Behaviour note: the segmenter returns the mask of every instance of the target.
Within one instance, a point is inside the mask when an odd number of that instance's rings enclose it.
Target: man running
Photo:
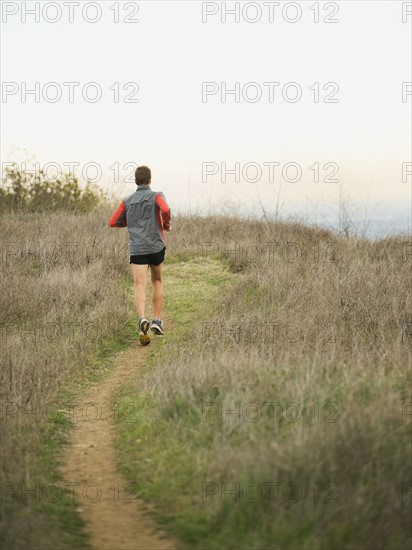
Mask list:
[[[151,170],[146,166],[139,166],[135,172],[136,191],[124,199],[109,221],[110,227],[128,227],[129,239],[129,262],[132,266],[134,282],[135,302],[139,319],[138,326],[140,343],[147,346],[150,342],[149,328],[154,334],[164,335],[164,328],[161,313],[163,298],[162,271],[166,248],[165,243],[164,230],[171,231],[170,221],[171,217],[170,209],[162,192],[155,192],[150,189],[151,179]],[[146,288],[148,266],[150,266],[153,289],[153,318],[151,323],[145,318]]]

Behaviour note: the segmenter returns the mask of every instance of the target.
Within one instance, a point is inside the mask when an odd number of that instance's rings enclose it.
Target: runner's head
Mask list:
[[[146,166],[140,166],[136,168],[135,175],[135,181],[137,186],[142,185],[150,185],[151,181],[151,169]]]

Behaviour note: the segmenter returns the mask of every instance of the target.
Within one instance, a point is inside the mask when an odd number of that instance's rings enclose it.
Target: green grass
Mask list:
[[[229,282],[234,280],[234,275],[218,261],[214,260],[190,257],[188,261],[173,258],[171,262],[167,261],[164,278],[164,305],[169,324],[172,328],[174,341],[178,341],[182,346],[173,346],[172,356],[168,338],[159,339],[157,346],[150,349],[148,366],[152,367],[160,361],[170,361],[179,351],[184,350],[189,353],[194,334],[194,326],[199,327],[203,320],[209,320],[214,312],[214,308],[218,306],[224,288],[229,286]]]
[[[201,481],[199,476],[206,466],[207,454],[196,459],[202,463],[201,469],[194,463],[191,448],[197,452],[202,447],[209,448],[213,443],[214,431],[211,424],[207,434],[197,429],[201,420],[199,411],[186,396],[180,396],[159,416],[154,400],[148,395],[139,395],[129,386],[119,392],[118,403],[120,410],[130,408],[138,412],[138,422],[130,424],[120,424],[118,443],[121,455],[120,468],[131,479],[138,479],[141,497],[156,503],[156,521],[167,524],[171,530],[185,540],[191,542],[205,538],[209,526],[192,507],[193,489]],[[164,277],[165,297],[165,311],[169,320],[166,326],[173,341],[172,347],[168,336],[157,341],[157,345],[151,348],[145,371],[153,370],[156,366],[167,369],[170,362],[182,355],[190,355],[196,332],[201,331],[203,321],[209,321],[217,311],[221,309],[220,300],[236,277],[227,267],[217,260],[191,257],[187,262],[178,259],[167,264]],[[174,497],[177,491],[182,498],[179,503]],[[173,480],[168,476],[167,472],[173,473]],[[182,439],[191,443],[182,445]],[[141,470],[142,462],[148,465]]]

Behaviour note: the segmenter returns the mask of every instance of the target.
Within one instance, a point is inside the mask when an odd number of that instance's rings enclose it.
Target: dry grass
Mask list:
[[[142,410],[141,425],[131,437],[144,438],[153,462],[137,461],[133,474],[152,481],[145,486],[146,496],[153,499],[167,516],[171,508],[178,533],[197,548],[366,548],[393,549],[408,548],[412,540],[409,521],[410,509],[411,396],[410,389],[412,328],[411,243],[407,238],[388,238],[378,242],[334,236],[328,232],[290,224],[271,224],[216,217],[212,219],[181,219],[169,248],[182,259],[193,253],[203,254],[205,278],[208,267],[219,257],[239,275],[205,319],[201,306],[197,322],[191,319],[187,337],[170,344],[156,367],[136,389],[136,403]],[[291,482],[298,484],[303,496],[295,503],[283,497],[281,489]],[[249,502],[240,489],[249,483],[257,483],[263,492],[256,502]],[[272,502],[264,488],[272,481],[281,485]],[[221,494],[225,484],[228,489],[238,488],[237,503],[233,494]],[[214,493],[202,501],[205,482]],[[314,487],[320,487],[319,501],[314,500]],[[190,285],[190,266],[186,284]]]
[[[2,457],[1,474],[4,484],[15,484],[9,490],[16,495],[5,499],[5,519],[8,529],[2,528],[6,548],[52,547],[60,537],[58,532],[54,541],[52,527],[56,522],[36,512],[35,498],[30,495],[25,503],[20,490],[23,483],[30,489],[53,481],[52,464],[41,464],[49,450],[44,445],[53,447],[59,436],[59,423],[63,421],[62,404],[56,400],[58,393],[86,372],[93,378],[102,367],[95,362],[96,353],[117,334],[121,333],[129,318],[128,295],[121,281],[128,271],[125,235],[108,228],[108,210],[102,210],[81,216],[65,213],[44,216],[40,214],[9,215],[1,221],[1,275],[5,287],[0,297],[1,362],[2,442]]]
[[[167,422],[167,430],[153,433],[152,452],[173,438],[176,445],[189,448],[193,475],[179,501],[180,463],[164,451],[156,473],[158,481],[167,485],[170,494],[163,502],[183,515],[191,508],[192,520],[206,518],[193,540],[205,540],[217,532],[214,542],[238,532],[250,549],[276,541],[279,547],[317,547],[405,548],[410,541],[407,529],[410,501],[402,493],[403,483],[410,482],[409,459],[410,416],[402,416],[404,404],[411,401],[409,389],[412,308],[410,286],[411,249],[406,238],[390,238],[374,243],[358,238],[336,238],[327,231],[305,228],[297,224],[258,222],[218,216],[205,218],[175,218],[168,244],[168,257],[182,261],[200,255],[206,278],[208,263],[219,259],[238,275],[209,316],[191,322],[191,333],[171,344],[139,389],[139,396],[151,395],[159,423]],[[46,407],[67,384],[88,369],[97,351],[129,318],[127,290],[121,285],[128,272],[126,234],[106,226],[110,212],[102,210],[80,216],[67,214],[10,216],[1,221],[2,257],[1,269],[5,290],[0,297],[0,324],[2,332],[1,382],[3,447],[2,478],[8,482],[31,484],[38,479],[42,423],[32,420],[45,415]],[[332,482],[339,487],[340,500],[328,509],[313,505],[286,508],[277,502],[237,507],[216,498],[202,505],[200,484],[206,481],[231,484],[241,481],[294,480],[304,486]],[[230,409],[250,403],[278,402],[283,409],[292,402],[300,405],[303,419],[291,423],[282,413],[265,422],[235,421],[235,415],[202,417],[204,403],[218,403]],[[51,544],[50,523],[16,500],[5,516],[11,527],[6,543],[9,548],[27,548],[28,531]],[[337,404],[336,423],[323,420],[336,410],[322,407],[329,402]],[[315,423],[309,420],[314,403],[320,403],[320,420]],[[171,314],[184,304],[170,305]],[[170,489],[170,476],[174,477],[174,493]],[[233,548],[241,542],[234,536]]]

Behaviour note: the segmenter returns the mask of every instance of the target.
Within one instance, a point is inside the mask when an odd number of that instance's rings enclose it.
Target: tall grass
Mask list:
[[[52,482],[54,478],[51,450],[64,435],[67,422],[65,411],[76,405],[70,396],[63,403],[56,398],[85,373],[93,377],[102,369],[95,356],[118,337],[123,338],[130,317],[129,300],[124,280],[129,273],[125,235],[108,228],[109,210],[102,209],[81,215],[66,213],[10,213],[1,220],[1,273],[4,289],[0,296],[1,375],[0,379],[2,446],[1,476],[3,481],[3,522],[1,531],[6,548],[42,548],[65,547],[53,519],[37,510],[50,502],[31,493],[25,496],[25,487],[29,491]]]
[[[411,397],[410,392],[412,321],[412,299],[410,291],[411,242],[404,238],[388,238],[374,243],[358,238],[339,238],[328,232],[295,224],[248,221],[217,217],[179,220],[169,248],[182,260],[197,252],[203,257],[204,273],[219,259],[238,275],[205,318],[200,294],[193,293],[192,300],[199,313],[187,323],[186,335],[168,346],[128,399],[140,410],[139,425],[123,428],[124,466],[131,476],[140,476],[145,497],[153,500],[191,548],[409,548],[411,541],[410,517],[411,505]],[[180,315],[173,289],[169,287],[171,314]],[[145,453],[132,442],[145,440]],[[186,285],[190,286],[190,264],[186,268]]]
[[[226,217],[180,217],[174,220],[167,256],[180,274],[166,290],[168,311],[175,323],[190,309],[192,316],[153,358],[158,367],[150,370],[130,398],[138,400],[142,423],[138,423],[151,461],[139,459],[134,437],[128,444],[128,458],[139,468],[144,496],[155,501],[165,515],[174,518],[177,532],[195,547],[207,542],[211,547],[278,548],[406,548],[410,542],[409,519],[410,447],[410,375],[411,345],[410,242],[404,238],[388,238],[374,243],[358,238],[338,238],[329,232],[281,222],[242,220]],[[44,444],[59,435],[47,429],[56,419],[59,392],[85,373],[98,374],[95,355],[130,319],[126,231],[111,230],[107,224],[111,211],[103,207],[86,214],[11,212],[0,221],[2,249],[1,274],[6,288],[0,296],[2,433],[3,437],[2,480],[31,488],[39,481],[49,482]],[[20,493],[4,502],[3,540],[7,548],[71,547],[74,541],[62,541],[46,509],[39,512],[33,499],[22,500]],[[234,488],[246,483],[295,482],[311,498],[249,501],[240,495],[240,503],[220,496],[223,484]],[[198,285],[191,294],[192,259],[197,257],[196,283],[203,277],[218,290],[211,304]],[[256,404],[264,413],[257,422],[246,419],[244,406]],[[221,287],[220,267],[225,278],[231,283]],[[338,499],[327,503],[329,494]]]

